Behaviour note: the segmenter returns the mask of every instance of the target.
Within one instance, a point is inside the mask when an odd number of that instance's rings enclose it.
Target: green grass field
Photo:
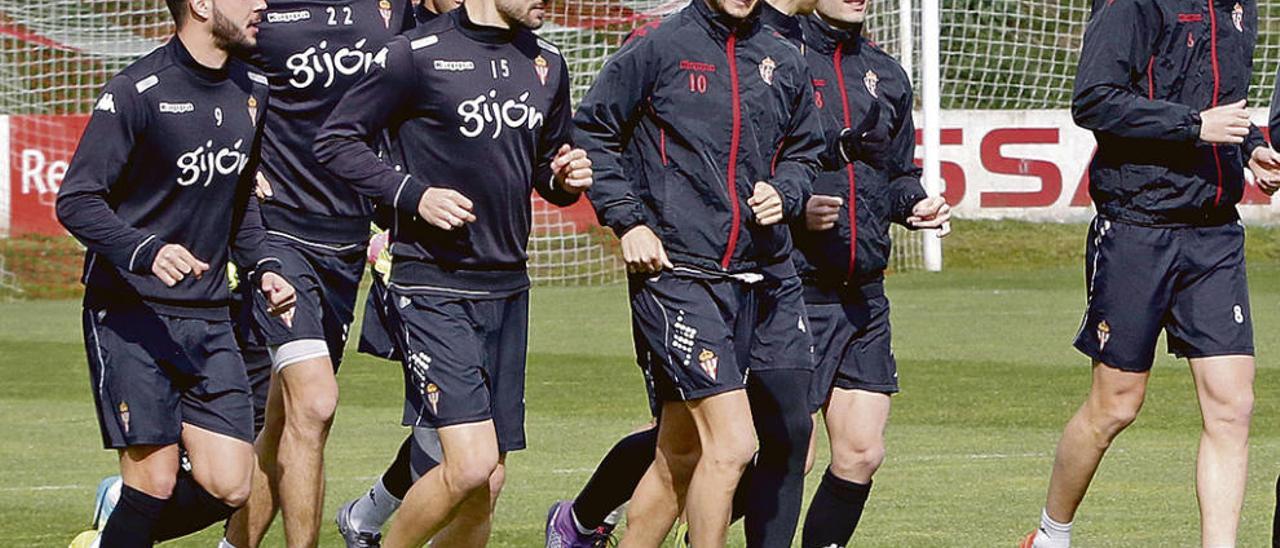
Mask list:
[[[888,437],[889,453],[855,542],[864,546],[1011,546],[1037,522],[1057,436],[1088,388],[1088,362],[1069,347],[1085,301],[1079,262],[1084,227],[957,222],[957,235],[948,245],[948,270],[942,274],[910,273],[891,276],[889,287],[903,391],[896,399]],[[640,375],[633,364],[623,287],[549,288],[534,290],[527,398],[530,449],[509,457],[509,481],[497,512],[493,546],[540,546],[545,509],[554,499],[572,497],[610,444],[648,417]],[[0,545],[61,546],[88,523],[96,483],[115,469],[114,455],[100,449],[80,335],[78,304],[73,299],[0,303],[0,517]],[[1193,546],[1199,541],[1193,479],[1199,419],[1187,366],[1162,354],[1158,360],[1143,415],[1115,444],[1077,518],[1077,546]],[[342,545],[329,519],[340,502],[361,493],[389,460],[405,432],[399,427],[400,369],[389,363],[353,354],[340,375],[342,401],[328,452],[328,488],[322,546]],[[1279,349],[1280,263],[1273,252],[1280,237],[1275,231],[1252,231],[1250,245],[1252,296],[1260,363],[1250,480],[1239,546],[1264,546],[1270,534],[1273,483],[1280,470],[1280,390],[1272,349]],[[221,532],[212,530],[174,545],[212,546]],[[278,526],[268,543],[283,546]],[[730,536],[741,546],[740,528]]]

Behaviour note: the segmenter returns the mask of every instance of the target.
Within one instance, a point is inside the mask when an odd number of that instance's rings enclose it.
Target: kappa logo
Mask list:
[[[1096,330],[1099,343],[1099,352],[1103,351],[1111,335],[1111,329],[1107,321],[1103,320],[1098,325]]]
[[[803,317],[802,317],[798,319],[798,330],[801,332],[807,332],[807,328],[805,324],[804,319]]]
[[[294,23],[304,21],[311,19],[311,13],[307,10],[298,10],[294,11],[268,13],[266,17],[267,23],[278,23],[283,24]]]
[[[160,102],[158,106],[160,113],[169,114],[175,114],[179,115],[194,112],[195,110],[195,106],[192,102],[178,103]]]
[[[718,369],[718,356],[713,352],[707,349],[703,349],[698,356],[699,365],[704,372],[713,379],[717,379]]]
[[[549,77],[549,64],[545,58],[541,55],[539,55],[534,59],[535,71],[542,85],[546,86],[548,75]]]
[[[94,110],[108,112],[113,114],[117,113],[113,94],[108,92],[109,93],[104,93],[96,105]]]
[[[1243,6],[1239,3],[1235,3],[1232,13],[1232,21],[1239,32],[1243,32],[1244,30],[1243,24],[1244,12]]]
[[[777,66],[776,62],[770,57],[766,57],[759,63],[759,72],[762,80],[768,85],[772,86],[774,73]]]
[[[433,69],[438,71],[453,72],[459,72],[472,71],[476,69],[474,61],[466,60],[459,61],[455,60],[447,60],[437,59],[433,61]]]
[[[118,407],[119,416],[123,427],[124,433],[128,434],[130,427],[130,412],[129,407],[126,402],[121,402]]]
[[[878,97],[878,85],[879,77],[874,71],[868,70],[864,77],[864,85],[872,97]]]

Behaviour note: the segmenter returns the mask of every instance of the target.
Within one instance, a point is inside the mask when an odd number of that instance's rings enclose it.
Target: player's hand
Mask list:
[[[754,193],[748,202],[754,213],[758,224],[762,226],[769,226],[782,220],[783,214],[783,206],[781,196],[773,186],[764,182],[757,182],[754,187]]]
[[[843,203],[843,199],[835,196],[821,195],[814,194],[806,204],[805,217],[807,230],[814,232],[824,231],[833,228],[839,218],[839,211]]]
[[[652,273],[661,272],[664,268],[668,269],[673,268],[660,239],[647,226],[639,225],[629,230],[622,236],[621,241],[623,256],[628,272],[637,273]]]
[[[557,187],[572,194],[580,194],[590,188],[593,183],[592,163],[583,149],[571,147],[565,143],[559,150],[551,165]]]
[[[418,206],[418,212],[421,218],[428,223],[444,230],[452,230],[477,220],[472,211],[474,206],[473,202],[465,196],[455,190],[443,188],[429,188],[423,195]]]
[[[196,258],[184,247],[178,244],[165,244],[157,253],[153,262],[152,271],[166,286],[173,287],[188,275],[193,275],[196,279],[200,279],[204,273],[210,268],[208,264]]]
[[[281,276],[273,272],[265,272],[261,278],[261,290],[267,301],[269,314],[280,317],[288,327],[292,327],[292,319],[296,302],[296,296],[295,289]]]
[[[1200,139],[1206,143],[1221,144],[1240,144],[1248,134],[1250,124],[1249,113],[1245,110],[1246,100],[1241,100],[1232,104],[1215,107],[1200,113],[1201,120]]]
[[[256,182],[254,191],[256,196],[261,200],[269,200],[273,195],[273,190],[271,184],[261,172],[256,172]]]
[[[907,223],[915,228],[926,229],[940,229],[938,237],[946,237],[950,232],[949,222],[951,215],[951,209],[943,197],[930,197],[917,202],[912,209],[912,215],[907,219]]]
[[[1259,187],[1268,195],[1273,195],[1280,187],[1280,153],[1265,145],[1258,147],[1254,150],[1248,163],[1255,180]]]

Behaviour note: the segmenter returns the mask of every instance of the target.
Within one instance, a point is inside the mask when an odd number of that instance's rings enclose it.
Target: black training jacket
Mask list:
[[[630,41],[608,60],[575,114],[575,140],[592,158],[595,180],[589,195],[601,222],[620,236],[637,225],[646,225],[660,237],[672,262],[715,272],[738,272],[769,267],[781,268],[779,275],[791,275],[789,220],[801,218],[823,146],[820,123],[813,105],[809,74],[798,49],[779,34],[761,24],[758,12],[739,22],[712,11],[703,0],[694,0],[687,8],[634,32]],[[759,180],[770,183],[783,198],[785,221],[772,226],[758,226],[747,202]]]
[[[879,143],[869,157],[846,162],[829,152],[822,171],[814,182],[814,194],[840,197],[845,201],[835,227],[821,232],[807,232],[803,219],[793,223],[797,251],[792,255],[807,285],[826,288],[878,282],[882,278],[892,249],[889,231],[891,221],[905,225],[914,205],[927,196],[920,182],[921,170],[915,164],[915,129],[912,116],[914,102],[910,79],[897,60],[862,36],[862,26],[843,31],[832,27],[815,16],[804,16],[801,20],[805,45],[805,58],[813,75],[814,98],[830,141],[846,128],[861,128]]]
[[[278,261],[264,254],[265,235],[252,189],[268,89],[266,77],[233,58],[220,70],[201,66],[175,36],[167,44],[128,66],[108,82],[97,102],[59,192],[56,209],[59,220],[87,249],[84,271],[87,306],[145,306],[167,315],[227,320],[229,296],[226,269],[231,252],[236,262],[259,272],[279,269]],[[179,243],[211,268],[199,280],[191,275],[169,288],[152,272],[153,260],[162,246]]]
[[[1075,85],[1072,112],[1077,125],[1094,132],[1099,148],[1089,167],[1090,193],[1101,217],[1147,226],[1215,225],[1238,219],[1235,207],[1243,194],[1243,170],[1253,149],[1263,144],[1261,132],[1254,127],[1243,145],[1212,145],[1199,141],[1200,111],[1248,98],[1257,28],[1257,0],[1114,0],[1097,6],[1087,28]]]

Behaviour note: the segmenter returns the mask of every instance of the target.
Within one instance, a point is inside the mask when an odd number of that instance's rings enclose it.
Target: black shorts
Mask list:
[[[116,449],[142,445],[171,445],[179,442],[184,423],[250,443],[254,440],[253,415],[249,384],[231,322],[164,316],[142,307],[124,308],[85,308],[83,314],[84,332],[91,380],[104,447]]]
[[[493,420],[500,450],[505,453],[526,448],[524,390],[528,329],[528,291],[522,291],[506,298],[476,299],[430,295],[405,295],[393,289],[390,294],[395,301],[400,328],[400,347],[404,352],[405,405],[403,423],[408,426],[428,426],[436,428]]]
[[[1096,361],[1124,371],[1143,372],[1152,368],[1157,340],[1162,329],[1167,333],[1168,351],[1179,357],[1191,358],[1255,354],[1244,255],[1244,228],[1239,222],[1209,227],[1156,228],[1126,224],[1097,217],[1090,227],[1086,253],[1087,311],[1073,346]]]
[[[825,405],[833,388],[891,394],[899,392],[897,367],[891,344],[891,328],[889,318],[889,302],[881,290],[878,295],[850,297],[839,303],[812,303],[807,306],[814,341],[817,366],[810,393],[811,411],[816,412]]]
[[[749,369],[813,369],[812,344],[808,331],[801,282],[795,277],[746,281],[740,278],[665,272],[657,275],[634,276],[630,277],[630,298],[638,359],[648,378],[652,380],[653,393],[659,401],[691,401],[743,388]]]
[[[360,353],[395,361],[402,361],[401,354],[397,346],[394,334],[400,331],[395,315],[396,311],[394,300],[381,276],[375,273],[372,277],[372,281],[366,302],[358,347]]]
[[[324,341],[335,370],[340,364],[350,325],[354,319],[354,309],[361,277],[366,267],[366,244],[331,245],[306,241],[276,232],[271,232],[267,241],[270,254],[278,258],[283,265],[283,275],[295,287],[297,299],[290,329],[281,318],[270,315],[265,297],[258,291],[254,291],[254,320],[264,342],[270,347],[278,347],[291,342],[306,340]]]
[[[253,327],[252,309],[242,306],[245,301],[251,302],[252,298],[247,292],[254,291],[245,281],[241,280],[239,286],[233,290],[230,309],[234,333],[244,362],[250,387],[253,406],[254,432],[260,432],[265,422],[265,410],[269,396],[270,379],[273,367],[271,356]]]

